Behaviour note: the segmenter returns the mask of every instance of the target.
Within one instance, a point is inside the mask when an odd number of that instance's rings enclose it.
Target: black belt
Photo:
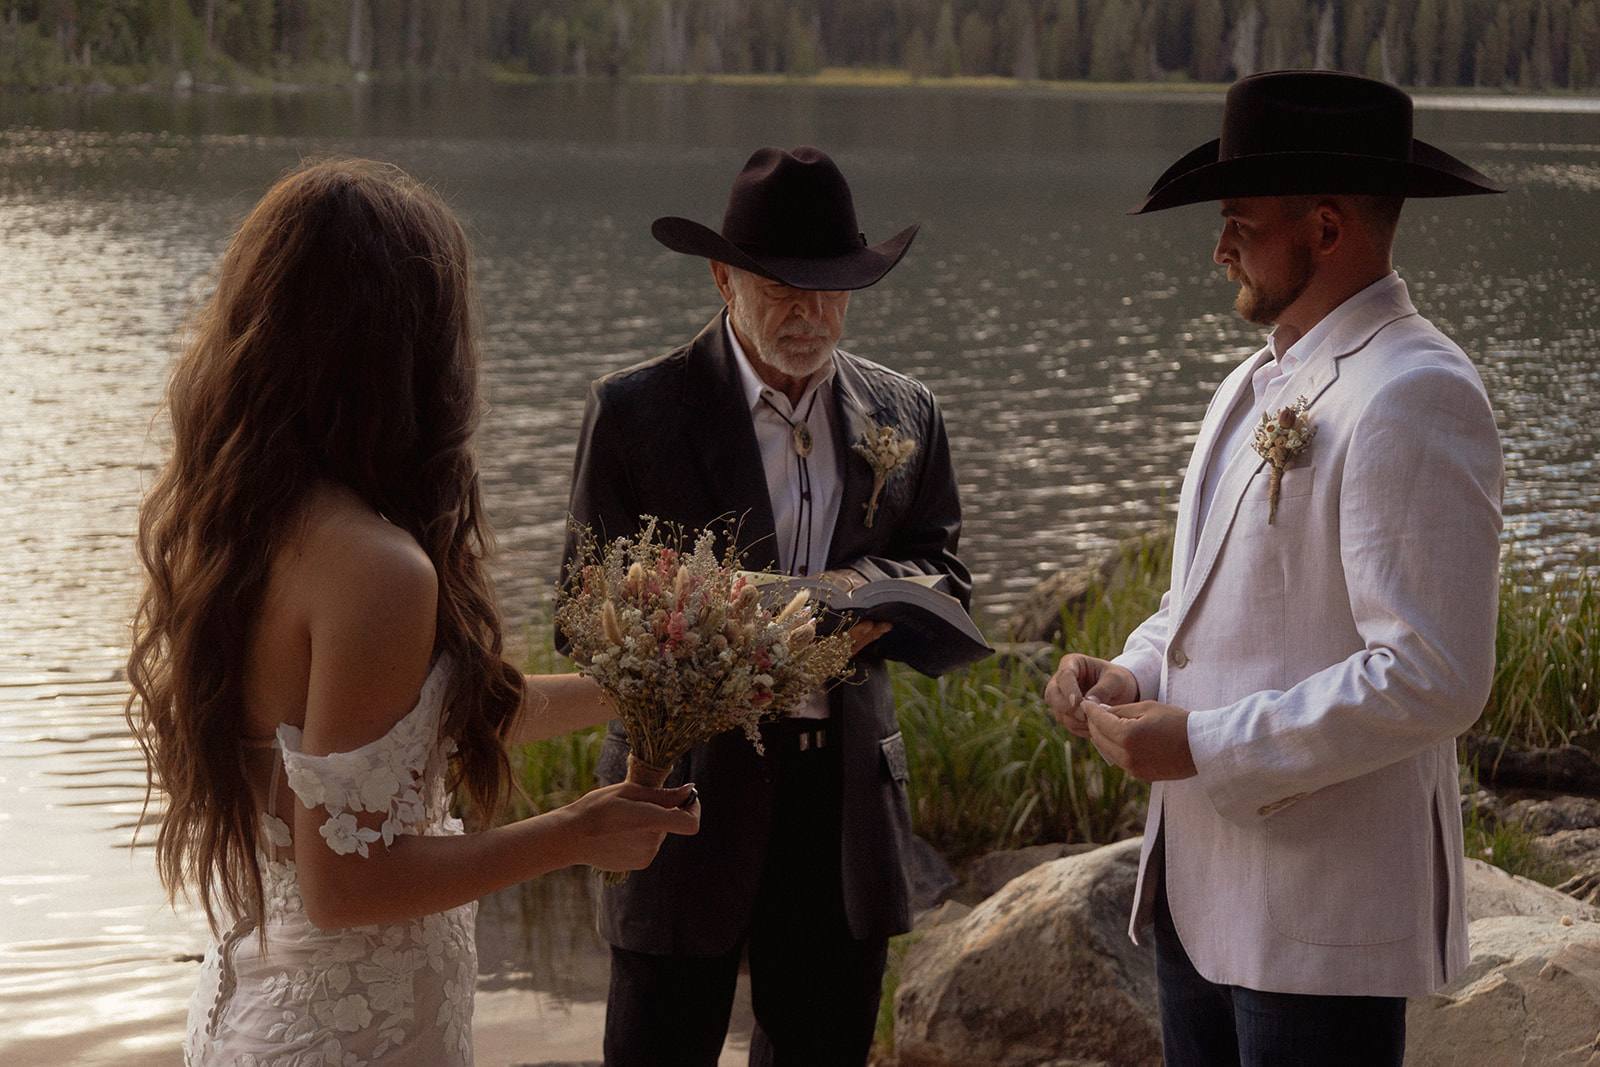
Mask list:
[[[837,733],[828,719],[788,718],[763,726],[762,730],[764,746],[780,753],[803,753],[821,751],[837,743]]]

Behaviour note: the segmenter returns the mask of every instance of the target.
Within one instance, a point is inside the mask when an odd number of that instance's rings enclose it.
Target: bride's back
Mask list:
[[[236,233],[168,384],[174,450],[141,507],[138,548],[149,577],[135,621],[129,717],[167,801],[156,843],[158,868],[169,891],[193,890],[217,929],[224,918],[261,914],[258,746],[282,724],[308,728],[307,750],[331,750],[377,736],[414,701],[431,662],[447,654],[458,668],[444,696],[441,729],[454,743],[465,793],[485,809],[499,796],[507,770],[497,733],[520,699],[521,676],[500,659],[500,627],[481,557],[488,542],[471,445],[479,407],[469,248],[460,225],[438,197],[391,168],[358,160],[312,164],[275,184]],[[309,634],[338,635],[333,655],[312,661]],[[318,698],[339,713],[318,717]]]

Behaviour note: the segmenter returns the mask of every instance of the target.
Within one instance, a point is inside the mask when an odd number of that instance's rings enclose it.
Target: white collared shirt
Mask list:
[[[816,575],[825,570],[843,493],[833,421],[833,363],[808,386],[797,404],[791,406],[786,395],[761,381],[725,317],[724,328],[735,356],[761,455],[776,531],[779,568],[786,573]],[[803,420],[809,428],[812,445],[804,465],[811,499],[805,499],[800,456],[796,452],[793,424]],[[799,718],[826,719],[830,713],[826,694],[819,690],[790,714]]]
[[[812,576],[825,571],[833,532],[841,504],[843,487],[839,472],[837,446],[833,426],[833,365],[808,384],[797,405],[791,405],[786,395],[761,381],[726,320],[724,326],[738,366],[761,455],[777,536],[776,553],[782,572]],[[796,450],[793,424],[804,421],[809,426],[812,445],[803,469],[810,482],[810,501],[806,500],[801,478],[801,459]]]

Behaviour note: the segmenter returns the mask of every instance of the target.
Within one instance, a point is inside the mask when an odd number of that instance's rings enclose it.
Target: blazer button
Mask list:
[[[1172,665],[1180,669],[1185,667],[1189,661],[1187,655],[1180,649],[1175,648],[1171,650],[1169,658]]]

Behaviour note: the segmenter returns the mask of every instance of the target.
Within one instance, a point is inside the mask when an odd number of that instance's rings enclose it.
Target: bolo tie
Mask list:
[[[764,391],[761,396],[762,401],[790,427],[792,445],[797,458],[798,476],[797,480],[801,498],[800,513],[795,522],[794,542],[790,554],[791,565],[799,576],[809,575],[812,538],[811,533],[814,510],[812,506],[812,487],[807,460],[813,449],[813,435],[808,422],[821,388],[813,391],[805,412],[798,421],[787,416],[773,404]],[[802,528],[804,533],[805,556],[801,560]]]

